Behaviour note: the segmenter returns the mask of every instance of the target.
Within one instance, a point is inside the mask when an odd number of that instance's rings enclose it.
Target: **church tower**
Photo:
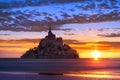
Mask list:
[[[55,39],[55,35],[53,34],[51,30],[51,26],[49,26],[49,29],[47,38],[54,39]]]

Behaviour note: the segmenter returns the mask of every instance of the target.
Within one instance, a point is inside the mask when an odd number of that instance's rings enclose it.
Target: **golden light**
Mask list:
[[[101,53],[97,50],[94,50],[92,53],[93,58],[96,59],[100,58]]]

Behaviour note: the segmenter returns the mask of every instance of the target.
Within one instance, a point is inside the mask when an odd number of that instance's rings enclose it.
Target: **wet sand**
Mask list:
[[[120,68],[120,60],[102,59],[97,60],[89,59],[36,59],[38,60],[32,59],[0,59],[0,79],[3,80],[120,80],[120,71],[119,66]],[[47,75],[44,75],[40,73],[47,73]],[[63,73],[62,74],[64,75],[58,75],[59,74]],[[55,75],[48,75],[50,74],[54,74]],[[109,71],[107,70],[108,68],[109,70]],[[57,73],[57,76],[56,74],[54,73]],[[119,72],[117,71],[119,70]],[[114,70],[115,69],[117,70]]]

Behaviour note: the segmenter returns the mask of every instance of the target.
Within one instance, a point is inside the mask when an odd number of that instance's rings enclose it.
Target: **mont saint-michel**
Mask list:
[[[22,55],[21,58],[28,59],[42,59],[40,58],[44,59],[43,58],[47,59],[51,59],[64,58],[62,59],[69,58],[79,58],[78,53],[77,54],[76,50],[72,49],[69,45],[63,43],[63,39],[61,37],[57,38],[56,38],[55,34],[52,33],[51,28],[52,27],[49,27],[49,31],[47,36],[40,41],[38,46],[31,49],[25,52],[26,53]]]

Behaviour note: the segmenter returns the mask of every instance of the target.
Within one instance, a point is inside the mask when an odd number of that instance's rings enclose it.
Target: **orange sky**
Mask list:
[[[120,58],[120,53],[119,55],[120,49],[120,42],[97,42],[99,43],[95,42],[91,42],[93,43],[87,42],[79,42],[78,40],[78,42],[66,40],[65,42],[64,40],[65,43],[70,45],[73,48],[79,53],[79,57],[82,58],[93,58],[92,52],[94,52],[94,50],[98,50],[100,53],[100,58]],[[1,51],[0,56],[1,58],[6,57],[17,57],[19,58],[24,52],[25,54],[25,51],[38,45],[39,42],[38,41],[36,42],[32,42],[28,41],[30,42],[23,40],[19,40],[17,41],[1,41],[0,48],[0,53]],[[70,42],[72,43],[69,43]]]
[[[77,24],[68,24],[62,25],[61,24],[60,29],[56,30],[52,30],[54,34],[56,34],[57,37],[62,37],[65,43],[69,45],[73,48],[79,53],[81,59],[82,58],[93,58],[93,55],[91,55],[94,51],[95,50],[99,51],[100,55],[100,58],[120,58],[120,53],[119,55],[120,49],[120,27],[120,21],[113,21],[109,22],[103,22],[95,23]],[[46,31],[38,32],[28,32],[20,31],[22,32],[8,31],[0,31],[0,58],[7,57],[20,57],[23,53],[24,55],[25,51],[38,45],[39,42],[41,38],[44,38],[47,34],[47,32]],[[6,35],[7,34],[9,35]]]

